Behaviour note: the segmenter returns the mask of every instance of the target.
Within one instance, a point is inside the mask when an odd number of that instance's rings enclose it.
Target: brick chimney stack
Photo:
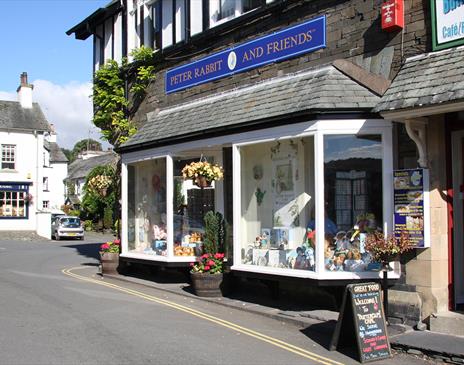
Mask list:
[[[31,109],[32,107],[32,95],[33,85],[28,83],[28,77],[26,72],[23,72],[20,76],[20,85],[17,90],[18,96],[18,100],[23,108],[27,109]]]

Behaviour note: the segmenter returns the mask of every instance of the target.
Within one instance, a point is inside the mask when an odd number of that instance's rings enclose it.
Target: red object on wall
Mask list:
[[[404,28],[404,21],[403,0],[389,0],[384,2],[381,9],[381,19],[382,29],[386,31],[394,31],[399,30]]]

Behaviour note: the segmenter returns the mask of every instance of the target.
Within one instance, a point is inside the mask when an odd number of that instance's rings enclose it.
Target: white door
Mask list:
[[[452,133],[452,162],[453,184],[453,256],[454,278],[454,297],[456,306],[464,304],[464,210],[464,136],[464,131],[457,131]]]

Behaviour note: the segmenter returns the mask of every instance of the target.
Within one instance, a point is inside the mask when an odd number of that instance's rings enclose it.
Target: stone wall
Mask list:
[[[429,50],[429,15],[428,1],[409,0],[405,2],[405,28],[403,33],[399,32],[388,33],[381,30],[381,0],[323,0],[305,1],[287,1],[278,9],[240,23],[233,29],[223,30],[219,27],[207,37],[193,38],[190,43],[172,52],[167,51],[162,62],[157,64],[157,79],[150,87],[146,98],[139,108],[135,119],[145,121],[146,113],[173,105],[274,77],[329,63],[337,59],[345,59],[358,64],[373,73],[392,79],[400,67],[402,59]],[[311,19],[322,14],[327,16],[327,48],[288,60],[268,65],[168,95],[164,91],[165,70],[203,57],[224,49]]]

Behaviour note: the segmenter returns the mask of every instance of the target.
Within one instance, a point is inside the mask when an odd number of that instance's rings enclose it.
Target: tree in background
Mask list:
[[[90,220],[99,226],[106,229],[112,229],[114,217],[113,208],[118,195],[116,189],[117,184],[116,183],[117,179],[115,175],[115,169],[111,166],[97,166],[87,175],[85,184],[84,185],[84,194],[81,206],[82,209],[81,216],[84,220]]]

